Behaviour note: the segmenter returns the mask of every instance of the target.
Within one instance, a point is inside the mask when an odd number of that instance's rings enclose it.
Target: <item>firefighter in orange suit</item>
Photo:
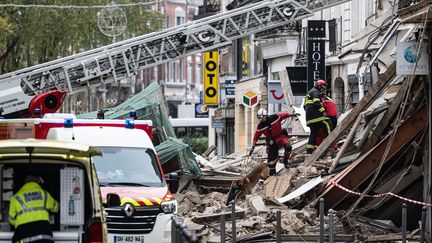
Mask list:
[[[286,168],[289,168],[289,160],[292,147],[289,142],[288,137],[283,134],[281,125],[282,121],[290,117],[295,116],[301,115],[297,113],[296,114],[282,113],[274,114],[269,116],[265,109],[262,108],[258,110],[257,115],[260,121],[258,125],[254,135],[253,142],[250,153],[251,155],[260,136],[264,134],[267,140],[268,165],[270,169],[270,175],[277,173],[275,168],[278,157],[278,152],[281,147],[283,147],[285,151],[283,159],[283,162]]]
[[[49,212],[57,213],[59,209],[59,204],[51,195],[40,186],[41,182],[40,178],[31,175],[25,177],[25,184],[16,194],[11,197],[9,211],[9,222],[16,228],[13,237],[13,242],[41,242],[39,243],[48,242],[54,242],[51,228],[49,222]]]

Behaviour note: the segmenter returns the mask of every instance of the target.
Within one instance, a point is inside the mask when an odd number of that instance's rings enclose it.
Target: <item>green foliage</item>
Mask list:
[[[189,145],[193,151],[197,154],[201,154],[204,152],[205,152],[208,147],[208,139],[207,137],[191,135],[186,135],[181,138],[184,143]]]
[[[0,73],[5,73],[74,54],[112,43],[112,38],[104,35],[99,31],[97,20],[97,13],[102,9],[96,8],[87,8],[83,9],[69,8],[60,9],[56,8],[24,8],[0,7]],[[161,29],[163,22],[163,16],[140,5],[131,7],[123,7],[127,17],[128,26],[122,36],[116,37],[116,42],[141,35]],[[97,0],[8,0],[1,3],[20,4],[57,5],[64,6],[77,5],[88,6],[105,4]],[[115,1],[123,4],[138,2],[129,0]],[[106,4],[110,4],[112,0],[106,0]]]

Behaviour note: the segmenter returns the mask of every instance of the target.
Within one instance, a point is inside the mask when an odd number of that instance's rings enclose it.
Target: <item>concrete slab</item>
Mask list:
[[[265,204],[263,198],[257,194],[249,199],[249,204],[252,210],[258,215],[263,213],[267,213],[270,211]]]
[[[302,195],[312,189],[323,181],[324,179],[320,176],[313,179],[306,183],[305,184],[289,194],[283,197],[278,199],[278,200],[280,203],[284,203],[289,201],[293,199]]]

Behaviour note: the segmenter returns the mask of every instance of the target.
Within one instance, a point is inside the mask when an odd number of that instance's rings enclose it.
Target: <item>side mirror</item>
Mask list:
[[[114,193],[108,193],[107,196],[107,205],[108,209],[110,207],[116,207],[121,205],[121,201],[119,195]]]
[[[165,176],[165,178],[168,184],[170,192],[172,193],[176,193],[178,191],[179,185],[179,178],[178,173],[172,172],[174,173],[169,173],[169,174]]]

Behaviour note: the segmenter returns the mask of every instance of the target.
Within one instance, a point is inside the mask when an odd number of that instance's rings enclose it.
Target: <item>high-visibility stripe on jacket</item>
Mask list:
[[[337,117],[337,108],[335,103],[334,100],[327,96],[324,96],[322,101],[326,111],[328,117]]]
[[[322,97],[320,91],[314,87],[308,93],[305,98],[305,102],[304,107],[306,114],[306,124],[309,125],[309,124],[318,122],[329,119],[327,118],[329,117],[324,116],[325,109],[322,104],[321,99]]]
[[[40,235],[33,236],[22,239],[19,241],[17,242],[22,243],[33,242],[37,241],[46,240],[51,240],[51,241],[53,240],[53,236],[49,235],[40,234]]]
[[[32,222],[44,220],[49,221],[49,211],[53,212],[57,212],[59,208],[59,205],[50,194],[41,188],[40,185],[35,182],[28,182],[10,199],[9,218],[10,223],[16,227],[16,228],[21,225]]]

